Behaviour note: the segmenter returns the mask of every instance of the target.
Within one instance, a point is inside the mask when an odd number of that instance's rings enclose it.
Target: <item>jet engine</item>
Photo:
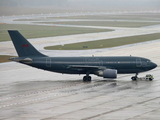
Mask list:
[[[95,75],[105,78],[117,78],[117,70],[113,69],[107,69],[103,70],[100,70],[95,72]]]

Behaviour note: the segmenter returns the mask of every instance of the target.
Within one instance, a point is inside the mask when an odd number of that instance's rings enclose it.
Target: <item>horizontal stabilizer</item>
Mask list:
[[[17,57],[17,58],[12,57],[12,58],[9,59],[12,61],[19,62],[29,64],[33,62],[34,61],[30,58],[26,58],[22,59]]]

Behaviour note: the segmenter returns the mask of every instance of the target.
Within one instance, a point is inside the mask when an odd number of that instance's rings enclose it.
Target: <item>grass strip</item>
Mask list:
[[[20,31],[20,32],[24,37],[28,39],[33,38],[49,37],[58,36],[68,35],[79,34],[89,33],[104,32],[112,31],[113,30],[105,29],[99,29],[85,28],[69,27],[50,26],[33,25],[28,25],[12,24],[0,24],[0,42],[3,41],[9,41],[10,39],[9,35],[7,31],[8,30],[16,30]]]
[[[10,62],[9,58],[13,57],[17,57],[15,56],[4,55],[0,55],[0,63],[6,62]]]
[[[119,46],[130,44],[144,42],[153,40],[160,39],[160,33],[155,33],[153,34],[141,35],[129,37],[115,38],[111,39],[99,40],[95,41],[83,42],[71,44],[67,44],[62,46],[63,45],[51,46],[45,47],[45,49],[50,50],[79,50],[94,49],[107,48]]]
[[[133,22],[129,21],[118,21],[114,20],[116,21],[76,21],[72,22],[74,21],[71,21],[67,22],[69,21],[59,22],[37,22],[39,23],[50,24],[54,24],[69,25],[74,25],[89,26],[99,26],[114,27],[124,27],[135,28],[147,26],[156,25],[160,24],[160,22],[138,22],[134,21],[136,22],[131,21]]]

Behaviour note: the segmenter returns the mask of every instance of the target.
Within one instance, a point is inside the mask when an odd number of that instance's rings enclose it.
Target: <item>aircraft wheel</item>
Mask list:
[[[87,81],[87,77],[85,75],[83,78],[83,82],[86,82]]]
[[[137,79],[138,78],[134,76],[130,78],[133,80],[131,81],[136,81]]]
[[[83,82],[90,82],[91,80],[91,76],[84,76],[83,78]]]
[[[91,79],[91,76],[88,76],[88,80],[90,83]]]

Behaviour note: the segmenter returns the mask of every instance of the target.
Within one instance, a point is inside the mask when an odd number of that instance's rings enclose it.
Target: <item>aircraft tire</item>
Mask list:
[[[132,78],[131,76],[132,81],[137,81],[137,77],[133,76]]]
[[[83,82],[90,82],[91,80],[91,76],[86,77],[88,76],[84,76],[83,78]]]
[[[91,76],[88,76],[88,82],[91,82]]]
[[[87,77],[85,75],[83,78],[83,82],[86,82],[87,81]]]

